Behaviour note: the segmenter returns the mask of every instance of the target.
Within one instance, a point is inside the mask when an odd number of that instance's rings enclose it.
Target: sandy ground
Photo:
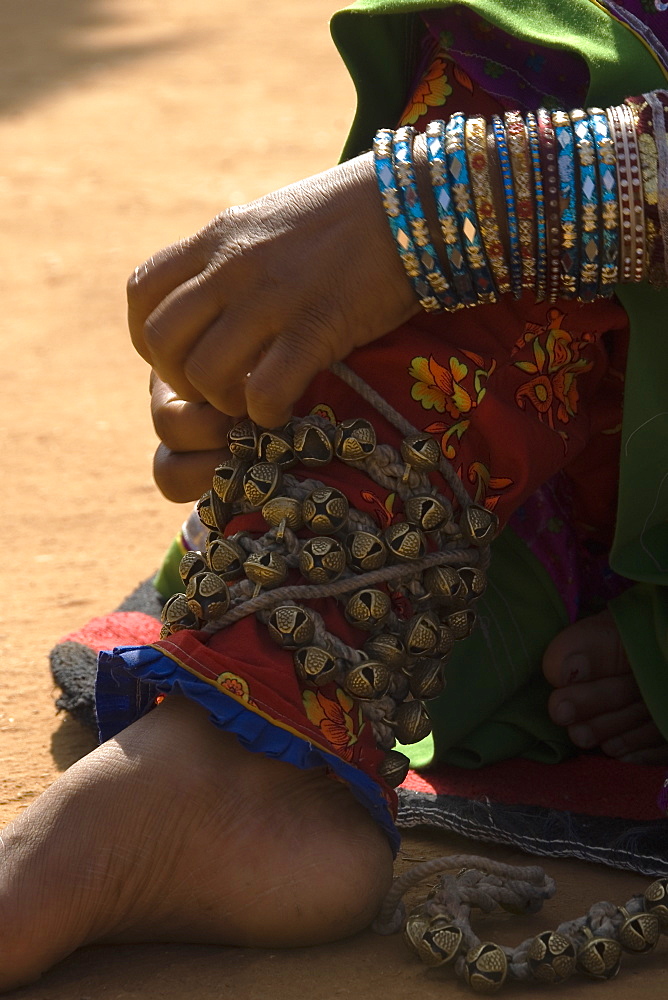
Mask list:
[[[148,414],[147,371],[129,345],[124,322],[124,282],[129,271],[154,250],[196,229],[227,204],[243,202],[335,162],[350,118],[354,93],[329,39],[326,23],[335,0],[254,0],[251,13],[230,0],[3,0],[0,16],[0,258],[2,262],[2,393],[3,503],[0,529],[6,566],[0,633],[2,660],[0,712],[0,821],[10,821],[63,770],[92,747],[87,736],[73,721],[56,715],[46,655],[57,638],[95,614],[106,612],[155,568],[183,513],[158,495],[150,477],[154,438]],[[351,996],[392,1000],[466,995],[465,987],[413,960],[397,939],[379,939],[370,933],[334,946],[287,953],[177,946],[93,947],[80,951],[44,977],[40,983],[13,994],[26,1000],[218,1000],[222,997],[323,1000]],[[645,885],[642,879],[574,863],[549,863],[561,893],[536,922],[508,918],[484,931],[509,943],[582,912],[595,898],[622,901]],[[649,959],[627,961],[622,977],[605,987],[572,982],[557,995],[575,997],[592,989],[611,998],[667,995],[666,943]],[[400,864],[453,850],[487,848],[427,833],[407,836]],[[514,852],[494,851],[499,858],[525,860]],[[529,988],[522,997],[544,995]]]

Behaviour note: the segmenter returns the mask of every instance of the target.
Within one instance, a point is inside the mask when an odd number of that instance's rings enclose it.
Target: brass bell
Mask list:
[[[534,938],[527,953],[527,962],[533,978],[544,984],[556,984],[564,981],[574,974],[576,967],[576,955],[575,948],[569,939],[556,931],[545,931]]]
[[[430,435],[417,433],[407,436],[401,443],[401,455],[408,466],[417,470],[427,472],[437,469],[440,463],[441,451],[438,442]]]
[[[278,540],[283,537],[284,527],[288,527],[295,533],[303,527],[302,504],[298,499],[285,496],[276,496],[264,504],[261,512],[264,519],[270,526],[279,528],[277,535]]]
[[[620,944],[614,939],[594,936],[589,928],[583,928],[588,940],[577,950],[577,967],[579,971],[591,978],[605,980],[612,978],[618,973],[621,963],[622,949]]]
[[[288,566],[283,556],[274,551],[266,551],[259,553],[253,553],[247,557],[243,564],[243,568],[247,578],[256,585],[256,593],[261,588],[271,589],[281,585],[285,580],[288,574]]]
[[[307,467],[312,468],[324,466],[332,460],[333,454],[333,445],[325,432],[321,427],[305,422],[297,424],[294,430],[293,441],[293,448],[298,461]]]
[[[247,554],[238,542],[231,537],[222,537],[218,536],[207,540],[206,550],[207,554],[207,560],[211,570],[227,581],[240,577],[244,573],[243,566]]]
[[[334,656],[323,648],[315,646],[306,646],[298,649],[294,654],[295,670],[299,679],[304,683],[308,684],[323,685],[334,679],[337,671],[337,662]]]
[[[186,552],[181,559],[179,565],[179,574],[184,583],[187,583],[188,579],[197,573],[206,572],[209,568],[201,552],[192,550]]]
[[[660,925],[661,933],[668,934],[668,877],[658,878],[646,890],[643,897],[646,911],[654,914],[658,917]]]
[[[438,631],[438,639],[436,647],[431,654],[435,657],[439,658],[442,662],[447,661],[454,647],[455,639],[451,631],[447,625],[440,623]]]
[[[233,457],[215,467],[213,479],[213,490],[220,499],[227,503],[235,503],[244,497],[244,476],[248,468],[247,464]]]
[[[306,540],[299,555],[299,571],[311,584],[326,584],[338,578],[346,567],[346,558],[343,546],[337,539],[326,536],[319,536]]]
[[[185,594],[188,606],[193,614],[203,622],[216,620],[222,617],[228,609],[230,601],[229,590],[226,583],[218,576],[208,570],[191,576],[188,581]]]
[[[469,636],[472,632],[475,626],[477,616],[473,609],[468,607],[463,609],[455,610],[442,617],[442,624],[446,625],[455,640],[463,639]]]
[[[463,533],[474,546],[483,546],[491,543],[498,531],[499,522],[497,516],[492,512],[481,506],[472,503],[464,512],[460,520],[460,527]]]
[[[414,949],[417,952],[424,932],[428,926],[431,918],[424,910],[424,905],[420,903],[408,916],[404,928],[404,939],[410,948]],[[391,754],[397,754],[399,751],[390,751]],[[409,758],[404,758],[407,762]]]
[[[405,646],[399,636],[388,632],[379,632],[364,643],[363,650],[373,659],[378,659],[387,665],[390,670],[399,671],[406,665],[408,658]]]
[[[275,463],[261,462],[250,467],[245,474],[243,480],[243,490],[248,501],[253,507],[261,507],[266,503],[277,493],[282,481],[282,477],[280,469]]]
[[[362,573],[378,569],[385,565],[389,553],[383,540],[371,532],[360,530],[349,533],[345,541],[345,546],[348,564],[354,571]]]
[[[228,433],[227,437],[229,450],[233,456],[245,462],[251,462],[255,460],[257,453],[258,429],[254,422],[247,418],[240,421],[233,426]]]
[[[414,698],[427,700],[437,697],[445,690],[446,682],[443,673],[443,669],[440,661],[436,659],[422,658],[417,661],[411,670],[409,677],[409,685],[410,691]]]
[[[185,629],[198,629],[200,626],[200,620],[193,612],[188,605],[185,593],[178,593],[171,596],[162,608],[161,617],[161,621],[170,634],[177,631]]]
[[[452,505],[444,498],[438,499],[431,495],[418,495],[407,499],[404,503],[404,510],[407,521],[416,525],[423,531],[428,533],[442,530],[452,519]]]
[[[295,605],[280,605],[273,610],[268,621],[268,628],[271,638],[279,645],[287,649],[294,649],[308,645],[312,642],[315,632],[315,622],[311,613],[305,608]]]
[[[337,425],[334,437],[334,452],[339,459],[348,462],[359,462],[371,456],[375,450],[377,441],[375,430],[369,421],[355,418],[343,421]]]
[[[477,567],[465,566],[467,567],[460,567],[457,571],[462,584],[461,588],[460,595],[464,600],[469,601],[475,600],[481,597],[486,588],[487,581],[485,572],[481,568]]]
[[[260,433],[258,439],[258,455],[260,462],[276,463],[283,471],[295,465],[298,460],[294,452],[291,426],[287,425],[279,430],[265,430]]]
[[[417,949],[419,956],[423,963],[433,967],[447,964],[453,961],[464,947],[463,931],[455,925],[450,917],[446,916],[432,917],[423,933]]]
[[[423,612],[412,617],[407,623],[403,639],[406,650],[410,657],[418,657],[429,656],[435,651],[439,638],[439,623],[435,615],[431,612]]]
[[[431,595],[441,601],[453,604],[461,601],[463,597],[463,582],[457,570],[451,566],[444,565],[432,567],[424,572],[424,585]]]
[[[381,625],[388,616],[391,610],[391,600],[385,592],[375,588],[365,588],[353,594],[346,603],[344,613],[347,620],[357,627],[367,630],[372,630]]]
[[[415,700],[406,702],[398,706],[394,714],[393,723],[397,740],[402,744],[410,744],[419,742],[432,732],[432,724],[425,707],[421,701]]]
[[[378,661],[369,660],[352,667],[347,672],[343,681],[343,687],[352,697],[362,700],[371,700],[382,697],[386,693],[391,675],[386,665]]]
[[[402,784],[406,777],[410,768],[410,761],[407,756],[395,750],[390,750],[386,752],[383,760],[378,767],[378,775],[391,787],[397,787]]]
[[[420,559],[425,555],[426,545],[423,533],[410,522],[401,522],[389,526],[384,532],[384,539],[388,547],[391,557],[399,561]]]
[[[217,530],[217,526],[212,507],[211,491],[207,491],[197,500],[196,508],[198,515],[203,525],[211,530]]]
[[[395,788],[402,784],[405,780],[408,774],[410,767],[410,761],[408,757],[402,753],[396,750],[387,750],[383,760],[378,768],[378,774],[390,787]]]
[[[464,978],[468,985],[476,992],[484,994],[492,994],[501,989],[507,977],[508,963],[504,951],[498,946],[490,942],[483,942],[476,948],[472,948],[466,953],[464,965]]]
[[[348,520],[349,506],[347,499],[339,490],[331,487],[321,487],[308,494],[303,503],[303,516],[305,525],[316,534],[327,535],[334,534],[343,528]]]
[[[192,612],[204,621],[215,620],[222,617],[228,609],[230,601],[229,590],[224,580],[213,572],[197,573],[189,579],[186,590],[186,597],[188,605]]]
[[[661,933],[660,922],[656,914],[649,912],[642,912],[632,915],[623,907],[618,907],[625,919],[618,931],[618,939],[623,949],[629,952],[637,954],[644,954],[652,951],[658,942]]]

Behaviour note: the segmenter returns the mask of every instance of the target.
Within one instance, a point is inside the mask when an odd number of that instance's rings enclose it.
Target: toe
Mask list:
[[[601,750],[610,756],[634,763],[668,763],[668,746],[664,737],[652,719],[648,716],[634,728],[630,728],[615,737],[601,742]]]
[[[579,722],[586,722],[596,717],[627,708],[640,700],[639,690],[632,674],[627,674],[620,676],[607,678],[586,683],[573,684],[556,690],[551,695],[548,702],[548,710],[551,718],[557,725],[570,726]]]
[[[600,745],[603,750],[611,756],[621,756],[635,747],[626,747],[615,753],[605,748],[606,743],[614,746],[616,741],[623,740],[625,734],[633,731],[647,723],[650,718],[646,706],[640,700],[621,709],[597,715],[586,721],[569,726],[568,731],[569,737],[575,745],[583,749],[589,749]]]
[[[543,659],[543,672],[549,683],[555,688],[612,676],[619,676],[629,672],[630,668],[613,618],[608,610],[599,614],[576,622],[559,633],[548,646]]]

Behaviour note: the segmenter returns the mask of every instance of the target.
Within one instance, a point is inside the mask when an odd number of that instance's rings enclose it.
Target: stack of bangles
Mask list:
[[[666,96],[660,91],[605,109],[564,111],[508,112],[491,120],[455,114],[447,121],[431,121],[425,131],[426,157],[438,228],[435,240],[422,205],[413,155],[416,132],[411,126],[380,130],[373,141],[376,176],[386,214],[404,269],[424,310],[434,312],[496,302],[497,296],[511,291],[517,299],[530,290],[538,301],[566,298],[586,302],[611,295],[617,282],[667,284],[668,209],[659,194],[668,190],[668,150],[666,146]],[[434,244],[445,246],[440,258]]]

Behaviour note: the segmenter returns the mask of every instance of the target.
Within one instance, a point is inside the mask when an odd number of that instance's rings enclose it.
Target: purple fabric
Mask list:
[[[557,107],[565,106],[578,107],[584,103],[589,84],[589,75],[585,60],[569,52],[521,41],[492,25],[470,9],[456,5],[445,9],[427,11],[422,16],[428,29],[430,46],[436,38],[457,65],[464,70],[481,89],[499,99],[505,107],[526,110],[540,106]]]
[[[668,18],[666,14],[668,10],[668,3],[662,0],[607,0],[598,0],[601,6],[605,8],[613,17],[626,24],[642,37],[656,55],[664,69],[668,74]]]
[[[584,540],[578,536],[571,510],[571,490],[566,473],[559,473],[535,492],[510,518],[509,526],[521,538],[547,571],[564,603],[570,622],[601,611],[609,601],[633,584],[614,573],[609,566],[607,549],[603,545]]]

